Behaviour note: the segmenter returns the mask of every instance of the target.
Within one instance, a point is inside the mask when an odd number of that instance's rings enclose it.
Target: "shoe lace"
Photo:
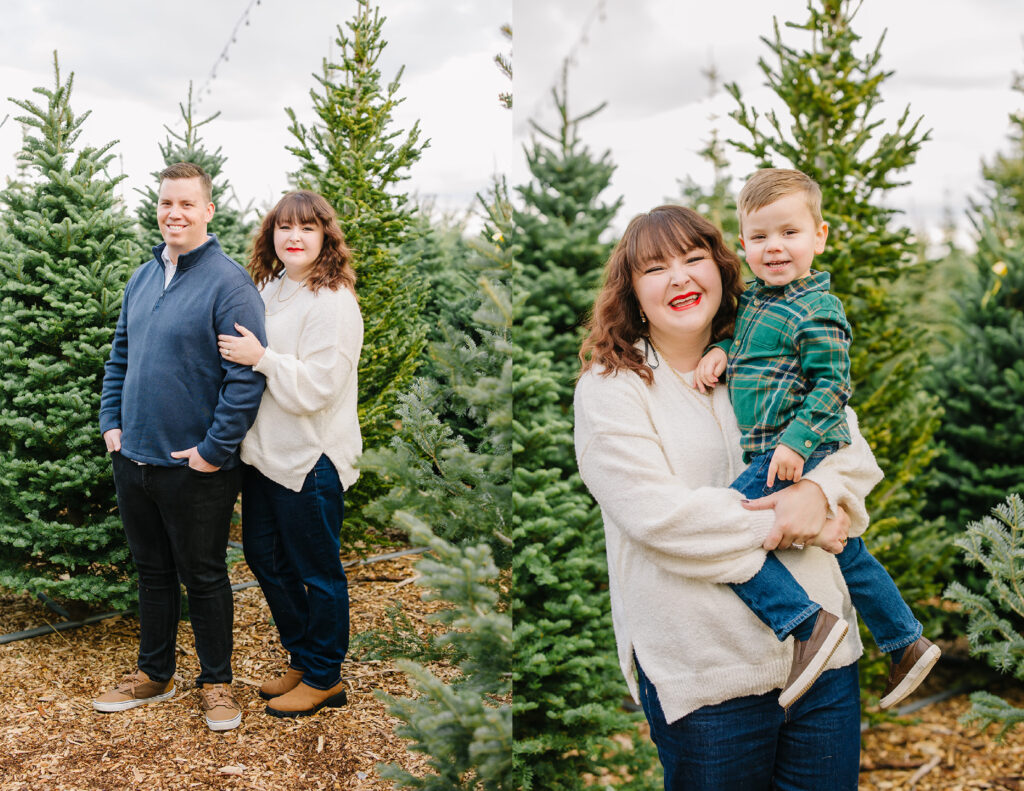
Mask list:
[[[114,691],[121,693],[128,693],[134,697],[136,687],[146,682],[142,676],[141,671],[135,671],[124,676],[116,686]]]
[[[210,710],[219,706],[223,706],[228,708],[239,709],[240,707],[227,687],[222,685],[217,685],[210,688],[203,688],[201,691],[204,709]]]

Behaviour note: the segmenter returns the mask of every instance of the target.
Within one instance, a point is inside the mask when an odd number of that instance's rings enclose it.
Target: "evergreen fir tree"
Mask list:
[[[946,355],[950,345],[962,335],[958,325],[959,306],[957,300],[970,280],[970,255],[956,243],[956,230],[951,208],[947,206],[944,212],[941,245],[936,253],[926,229],[918,229],[911,238],[914,261],[893,287],[896,299],[904,306],[901,318],[907,327],[928,327],[927,333],[922,333],[920,340],[925,358],[934,361]],[[939,516],[926,507],[925,514],[931,516]]]
[[[391,488],[368,507],[368,514],[385,524],[401,509],[429,524],[436,535],[451,541],[486,542],[504,569],[510,558],[512,375],[511,318],[512,251],[507,241],[509,203],[503,183],[499,182],[491,199],[481,202],[489,219],[461,269],[449,268],[456,293],[475,291],[475,300],[462,310],[449,314],[429,351],[436,377],[419,377],[409,391],[399,396],[398,414],[401,426],[387,448],[366,450],[359,467],[374,472]],[[463,283],[454,284],[457,275]]]
[[[494,56],[494,62],[502,73],[511,81],[513,77],[512,55],[511,51],[507,54],[501,53]],[[512,109],[513,105],[513,97],[511,92],[501,92],[498,97],[500,105],[507,109]],[[513,36],[511,24],[506,23],[501,26],[500,30],[504,37],[511,43]]]
[[[608,205],[599,199],[609,185],[614,168],[608,151],[596,159],[579,138],[579,124],[603,109],[604,104],[573,118],[567,104],[567,64],[563,67],[561,87],[551,89],[560,120],[558,131],[552,134],[531,121],[533,128],[543,139],[534,139],[525,152],[532,179],[530,183],[517,189],[523,203],[514,213],[516,242],[521,246],[522,282],[525,298],[521,316],[541,315],[547,318],[546,337],[534,339],[534,351],[549,350],[562,391],[561,400],[569,402],[578,366],[576,361],[582,338],[582,327],[591,309],[611,244],[601,240],[622,203],[621,197]]]
[[[1024,493],[1024,283],[1024,252],[1019,231],[1024,225],[1024,216],[1005,205],[1013,202],[997,184],[987,206],[976,210],[972,220],[978,233],[977,249],[965,270],[972,276],[960,290],[960,311],[957,321],[961,335],[937,366],[930,383],[945,408],[945,418],[936,436],[944,450],[933,466],[933,487],[929,497],[929,513],[946,516],[955,532],[959,532],[958,526],[982,517],[991,503],[1007,493]]]
[[[417,271],[425,286],[420,316],[425,324],[427,349],[436,343],[445,343],[448,339],[446,334],[451,327],[472,329],[471,315],[479,304],[480,291],[472,272],[478,264],[474,260],[478,254],[473,248],[478,243],[465,235],[466,223],[449,216],[435,217],[422,207],[413,221],[413,230],[409,238],[400,246],[398,254],[401,260],[416,262]],[[428,353],[421,361],[418,374],[431,379],[443,374],[434,367],[432,355]]]
[[[978,233],[977,250],[965,268],[970,278],[958,292],[960,309],[956,323],[959,334],[934,372],[931,386],[944,405],[946,416],[936,436],[944,451],[934,465],[935,479],[930,505],[935,512],[948,515],[954,528],[983,516],[990,503],[1007,492],[1024,493],[1024,385],[1021,378],[1024,373],[1024,252],[1021,248],[1021,232],[1024,228],[1024,193],[1019,179],[1024,170],[1024,113],[1011,113],[1010,147],[981,168],[987,185],[987,203],[975,205],[970,219]],[[1024,80],[1019,74],[1014,81],[1015,90],[1024,93]]]
[[[380,767],[381,776],[396,781],[398,787],[436,791],[518,791],[512,772],[512,711],[508,701],[511,691],[512,619],[499,605],[498,585],[499,574],[487,544],[456,546],[435,536],[424,523],[401,511],[398,515],[414,544],[429,547],[434,557],[427,556],[416,564],[425,600],[443,600],[454,605],[433,616],[451,628],[436,641],[440,646],[454,646],[462,675],[449,685],[421,665],[401,660],[398,666],[413,678],[419,697],[405,700],[382,694],[390,712],[407,723],[396,728],[396,734],[412,740],[411,750],[429,755],[428,765],[433,772],[418,778],[395,765]]]
[[[219,116],[219,111],[200,121],[194,121],[192,87],[190,82],[187,103],[178,105],[185,129],[180,133],[165,125],[169,137],[159,146],[165,167],[178,162],[190,162],[202,167],[210,176],[213,182],[212,193],[216,211],[208,230],[216,234],[221,247],[228,255],[244,265],[248,262],[252,238],[256,225],[255,220],[247,219],[252,205],[241,207],[233,189],[223,173],[226,156],[222,155],[220,146],[212,153],[206,149],[198,131]],[[156,214],[160,171],[154,171],[153,185],[139,191],[143,197],[136,211],[140,242],[146,251],[161,243],[162,238],[156,223]]]
[[[112,142],[98,148],[74,148],[88,114],[75,115],[70,104],[73,75],[62,81],[55,52],[53,89],[34,89],[46,101],[14,100],[25,114],[17,119],[29,129],[20,157],[38,176],[26,189],[8,189],[2,194],[7,232],[14,244],[0,247],[0,356],[4,360],[0,380],[0,587],[32,590],[71,600],[126,606],[132,600],[128,553],[118,515],[110,465],[96,423],[103,372],[120,307],[121,294],[132,264],[140,258],[130,223],[113,193],[119,179],[106,176]]]
[[[981,569],[986,581],[983,593],[974,593],[958,582],[952,583],[946,591],[947,598],[961,605],[968,616],[968,639],[972,655],[984,657],[994,667],[1024,682],[1024,634],[1020,626],[1024,613],[1024,502],[1018,494],[1012,494],[992,510],[992,515],[967,525],[965,533],[953,542],[962,550],[967,564]],[[963,717],[965,724],[974,724],[983,729],[996,722],[1001,725],[996,739],[1001,739],[1011,728],[1024,721],[1024,709],[1013,706],[989,692],[976,692],[971,695],[972,709]]]
[[[653,788],[650,773],[654,758],[649,743],[636,739],[636,720],[619,707],[625,688],[618,663],[607,588],[607,569],[601,513],[576,472],[571,416],[560,403],[564,386],[552,363],[550,351],[533,352],[552,336],[543,316],[531,316],[517,327],[513,402],[514,406],[513,537],[515,543],[513,598],[515,630],[514,717],[517,768],[523,789],[558,791],[589,788],[587,775],[633,777],[632,784],[616,784],[622,788]],[[612,736],[634,733],[633,750],[623,750]]]
[[[564,73],[561,89],[552,91],[562,124],[555,136],[535,127],[555,148],[535,141],[526,153],[534,181],[518,190],[525,205],[514,210],[515,238],[523,273],[516,277],[513,389],[513,607],[515,627],[514,719],[517,778],[522,789],[561,791],[589,788],[595,775],[620,788],[651,788],[653,752],[637,735],[636,718],[619,707],[625,688],[619,669],[610,611],[601,513],[576,473],[571,406],[582,322],[591,307],[610,246],[599,240],[622,201],[606,204],[599,201],[614,169],[607,152],[596,162],[579,139],[578,124],[601,108],[573,118],[568,111]],[[633,745],[625,749],[615,738],[633,734]]]
[[[760,167],[796,167],[814,178],[823,190],[823,214],[830,227],[827,249],[814,266],[831,274],[832,290],[843,302],[854,333],[851,353],[854,406],[864,433],[886,475],[867,500],[873,523],[865,538],[873,552],[884,563],[909,602],[919,602],[936,594],[950,549],[935,524],[920,516],[925,498],[925,471],[937,452],[933,437],[940,412],[937,401],[923,390],[927,328],[905,326],[901,304],[894,286],[913,257],[908,229],[894,224],[896,210],[884,207],[886,193],[901,184],[896,176],[912,164],[928,133],[919,131],[920,119],[911,122],[909,107],[903,111],[892,131],[880,133],[881,120],[875,112],[881,100],[880,85],[892,74],[880,68],[882,40],[862,57],[855,52],[861,37],[851,28],[857,5],[847,0],[809,0],[807,22],[786,26],[807,33],[812,43],[803,51],[785,43],[776,21],[772,39],[763,39],[777,59],[775,67],[763,58],[758,61],[768,83],[787,108],[791,121],[788,125],[773,111],[763,116],[745,104],[736,85],[727,87],[740,106],[731,115],[749,134],[750,142],[729,141],[739,150],[754,157]]]
[[[339,63],[324,60],[322,75],[316,75],[318,87],[310,92],[317,121],[310,127],[299,122],[293,109],[287,110],[296,144],[288,148],[300,161],[293,178],[296,186],[320,192],[335,208],[353,256],[365,329],[359,373],[359,408],[364,448],[384,448],[394,433],[398,395],[409,390],[425,345],[425,327],[421,315],[424,288],[414,262],[398,256],[397,246],[409,236],[413,214],[406,196],[396,189],[423,151],[418,122],[407,132],[392,129],[394,110],[402,100],[397,96],[402,69],[389,84],[383,86],[378,62],[386,44],[381,34],[385,18],[366,0],[357,0],[357,11],[345,30],[338,26]],[[361,506],[385,492],[387,484],[365,477],[346,497],[345,532],[349,539],[362,536],[368,526]]]
[[[453,646],[462,676],[449,686],[418,664],[400,664],[413,678],[420,696],[417,700],[387,698],[391,713],[406,721],[397,731],[414,742],[413,750],[428,753],[435,773],[417,779],[395,766],[381,771],[407,789],[511,789],[511,693],[512,627],[506,604],[498,605],[499,570],[506,579],[510,557],[512,373],[510,285],[514,266],[513,253],[499,228],[507,228],[510,210],[504,183],[498,183],[490,200],[482,203],[489,218],[471,257],[457,259],[451,270],[452,284],[459,293],[475,292],[475,308],[448,312],[442,339],[430,345],[437,378],[419,377],[410,392],[400,396],[401,427],[387,449],[367,450],[360,467],[375,471],[392,489],[369,508],[382,522],[392,517],[408,532],[411,542],[432,547],[437,560],[425,559],[417,565],[421,585],[437,590],[431,596],[454,604],[440,616],[452,629],[433,644],[434,653]],[[462,425],[455,429],[451,415],[459,416]]]

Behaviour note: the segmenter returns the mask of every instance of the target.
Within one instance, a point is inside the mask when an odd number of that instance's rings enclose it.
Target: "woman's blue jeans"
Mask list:
[[[888,572],[869,552],[860,538],[850,538],[844,550],[836,558],[855,607],[882,652],[891,652],[909,645],[922,635],[922,626],[903,599]],[[729,585],[758,618],[773,630],[779,640],[784,640],[796,626],[819,611],[821,606],[809,599],[805,591],[774,553],[769,552],[761,569],[748,581]],[[758,498],[788,487],[792,481],[777,481],[770,489],[765,485],[772,451],[754,458],[748,467],[731,486],[750,498]],[[804,472],[808,472],[837,447],[834,442],[819,448],[805,461]]]
[[[857,664],[824,672],[810,690],[787,710],[779,706],[777,690],[762,695],[746,696],[701,708],[672,723],[666,723],[656,690],[638,664],[640,698],[664,771],[666,791],[857,791],[860,750],[860,702]]]
[[[343,517],[343,489],[334,466],[323,454],[305,479],[301,492],[296,492],[273,482],[252,466],[244,466],[242,493],[243,547],[246,561],[259,582],[279,632],[282,644],[290,654],[290,666],[304,672],[303,682],[316,689],[327,690],[339,682],[341,664],[348,649],[349,633],[349,601],[347,581],[340,559],[340,528]]]

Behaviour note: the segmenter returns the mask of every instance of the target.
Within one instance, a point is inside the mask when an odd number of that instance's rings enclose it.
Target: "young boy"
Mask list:
[[[712,387],[726,370],[729,391],[741,432],[745,460],[750,465],[731,486],[749,497],[760,497],[796,482],[826,456],[851,440],[844,410],[851,391],[849,348],[851,334],[840,299],[829,293],[829,274],[811,270],[814,257],[824,251],[829,228],[821,216],[821,189],[811,178],[796,170],[766,169],[758,171],[741,190],[738,201],[741,243],[756,281],[740,298],[734,337],[709,350],[696,369],[697,386]],[[882,651],[889,653],[893,664],[880,706],[888,709],[913,692],[937,661],[941,650],[921,635],[922,629],[886,571],[869,553],[860,538],[850,538],[837,559],[854,604]],[[812,601],[774,553],[769,553],[761,570],[748,582],[730,585],[747,605],[782,641],[791,633],[796,640],[792,670],[779,698],[786,709],[810,688],[846,634],[847,624]]]

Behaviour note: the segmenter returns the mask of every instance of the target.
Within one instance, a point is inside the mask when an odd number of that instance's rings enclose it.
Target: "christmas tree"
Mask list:
[[[954,542],[962,551],[967,564],[981,569],[986,582],[983,593],[974,593],[958,582],[952,583],[946,591],[946,597],[961,605],[968,617],[968,639],[972,655],[982,656],[994,667],[1024,682],[1024,634],[1020,626],[1024,613],[1024,502],[1018,494],[1012,494],[1001,504],[992,509],[992,515],[967,525],[965,533]],[[1024,720],[1024,709],[1015,707],[989,692],[976,692],[971,695],[972,708],[964,717],[965,724],[974,724],[983,729],[994,723],[1000,723],[999,740],[1009,730]]]
[[[0,387],[0,587],[45,592],[65,599],[125,606],[133,599],[127,549],[118,515],[110,465],[96,424],[104,363],[110,347],[125,281],[142,254],[134,241],[132,223],[115,198],[114,188],[120,179],[106,175],[114,141],[98,148],[74,148],[88,114],[75,115],[70,102],[73,74],[63,81],[54,53],[54,87],[34,89],[45,101],[14,100],[24,114],[17,119],[28,128],[20,158],[36,176],[26,187],[4,190],[6,242],[0,249],[0,352],[4,361]]]
[[[398,395],[409,389],[425,346],[425,327],[421,315],[424,287],[413,261],[398,256],[398,247],[409,235],[413,215],[407,196],[396,189],[423,151],[417,121],[408,132],[392,129],[402,70],[384,86],[378,64],[386,43],[381,33],[385,19],[367,0],[358,0],[356,13],[345,29],[337,27],[338,63],[324,61],[317,87],[310,92],[317,121],[309,126],[299,122],[293,109],[287,109],[296,143],[288,148],[300,161],[292,179],[297,187],[318,191],[335,207],[353,257],[365,330],[359,373],[359,409],[364,448],[384,448],[394,433]],[[349,539],[362,536],[368,526],[361,507],[387,490],[386,484],[366,476],[346,497],[345,532]]]
[[[983,176],[1000,194],[1003,202],[1010,213],[1024,223],[1024,111],[1019,111],[1010,115],[1011,128],[1010,135],[1011,146],[1008,151],[996,155],[993,160],[983,166]],[[1013,85],[1014,90],[1024,94],[1024,74],[1019,74],[1014,76]]]
[[[567,94],[567,66],[563,66],[561,85],[551,91],[559,119],[558,131],[552,133],[531,122],[540,139],[535,138],[525,153],[532,180],[517,189],[523,204],[514,212],[515,238],[521,249],[523,303],[521,317],[537,315],[547,318],[545,337],[533,336],[534,351],[551,350],[555,371],[563,390],[560,399],[569,402],[578,367],[577,357],[582,339],[582,329],[593,303],[611,244],[600,240],[622,203],[621,197],[607,204],[599,198],[609,185],[615,168],[607,151],[596,159],[578,137],[580,123],[600,111],[605,104],[574,117],[569,112]]]
[[[562,124],[555,135],[536,128],[554,147],[536,140],[526,153],[534,181],[518,190],[524,204],[514,211],[515,237],[523,273],[516,280],[513,383],[513,491],[514,515],[513,608],[515,629],[514,708],[516,767],[521,788],[548,791],[588,788],[596,775],[621,788],[648,788],[653,757],[649,743],[638,741],[635,719],[619,708],[625,688],[618,665],[611,619],[601,513],[576,472],[571,409],[581,324],[591,308],[610,247],[599,240],[622,201],[599,202],[614,167],[607,152],[596,161],[579,139],[578,124],[601,108],[575,117],[568,111],[564,73],[561,89],[552,92]],[[635,739],[628,749],[615,740],[633,733]]]
[[[1024,114],[1011,115],[1012,147],[983,169],[987,184],[987,203],[975,206],[971,218],[978,235],[976,250],[964,269],[969,276],[959,292],[958,338],[937,366],[931,381],[933,389],[945,408],[945,417],[936,436],[944,451],[933,466],[934,480],[929,506],[931,513],[946,515],[956,533],[962,524],[983,517],[992,503],[1008,493],[1024,493],[1024,268],[1024,246],[1020,240],[1024,224],[1024,205],[1017,175],[1024,167]]]
[[[498,603],[497,582],[500,576],[487,544],[456,546],[435,536],[427,526],[410,515],[401,513],[397,516],[415,544],[429,547],[433,554],[417,562],[419,584],[428,590],[422,597],[427,600],[443,600],[454,605],[433,616],[451,628],[436,642],[454,648],[462,676],[447,684],[420,664],[400,660],[399,667],[411,676],[419,696],[415,699],[399,699],[385,695],[379,696],[389,703],[389,712],[407,723],[396,728],[397,735],[412,740],[411,750],[429,755],[432,773],[417,777],[394,765],[380,768],[381,776],[396,781],[398,787],[440,791],[519,791],[512,774],[512,709],[507,701],[511,691],[512,619]]]
[[[815,260],[815,268],[831,274],[832,291],[842,300],[853,331],[851,353],[854,407],[865,435],[886,477],[867,499],[873,525],[865,537],[870,548],[886,566],[908,601],[919,602],[937,594],[950,549],[936,523],[922,518],[927,467],[937,452],[933,438],[940,412],[936,399],[924,390],[922,380],[927,365],[922,329],[905,326],[897,284],[914,255],[909,230],[895,223],[896,210],[886,207],[886,195],[901,184],[897,176],[911,165],[928,136],[905,108],[891,131],[881,132],[876,110],[881,101],[880,86],[891,74],[880,67],[882,41],[863,55],[858,55],[860,37],[851,27],[857,6],[846,0],[811,0],[808,5],[809,18],[803,24],[787,23],[788,29],[806,32],[810,46],[802,50],[784,42],[777,21],[772,38],[764,40],[774,56],[774,66],[762,57],[758,63],[770,86],[789,112],[789,123],[773,111],[763,116],[744,102],[736,85],[726,86],[740,106],[731,115],[749,135],[749,142],[730,141],[737,149],[754,157],[759,167],[795,167],[817,180],[823,191],[823,214],[830,227],[827,250]]]
[[[419,779],[394,766],[382,769],[384,776],[398,781],[401,787],[431,789],[511,789],[511,693],[512,627],[506,600],[499,603],[498,579],[507,579],[511,550],[511,467],[512,371],[510,285],[515,265],[505,232],[511,212],[503,182],[498,183],[488,201],[481,201],[488,218],[479,239],[467,246],[473,255],[454,257],[447,269],[455,294],[476,294],[471,311],[465,298],[454,303],[465,307],[444,313],[442,337],[429,347],[436,377],[419,377],[410,392],[400,396],[401,426],[387,449],[368,450],[360,463],[390,485],[389,492],[370,506],[370,513],[382,521],[394,518],[416,545],[429,545],[436,557],[418,562],[419,583],[435,592],[424,595],[453,603],[440,617],[452,630],[433,642],[435,650],[453,646],[462,677],[447,685],[422,666],[406,662],[400,665],[413,679],[420,696],[415,700],[388,698],[390,712],[406,722],[397,732],[414,742],[412,749],[429,754],[433,773]]]
[[[251,210],[250,206],[241,207],[233,189],[223,173],[226,156],[222,155],[220,146],[212,153],[206,149],[198,131],[219,116],[219,111],[200,121],[195,121],[193,115],[192,86],[190,82],[187,102],[178,105],[185,128],[179,132],[165,125],[168,135],[160,150],[165,167],[178,162],[188,162],[196,164],[209,174],[213,182],[212,195],[216,210],[208,231],[216,234],[223,251],[243,265],[248,262],[256,221],[248,218]],[[140,243],[147,250],[161,243],[162,238],[156,223],[156,211],[160,170],[152,173],[154,185],[139,191],[143,196],[136,212],[138,222]]]
[[[488,220],[478,240],[469,247],[474,254],[447,267],[449,278],[461,278],[453,293],[475,294],[473,301],[456,300],[454,304],[466,306],[448,314],[440,326],[439,338],[429,349],[434,377],[418,377],[409,391],[399,396],[398,416],[402,425],[386,448],[366,450],[359,468],[372,471],[391,488],[368,507],[368,514],[385,524],[401,509],[427,523],[438,536],[453,541],[487,542],[503,568],[507,567],[510,555],[512,375],[511,318],[512,251],[507,241],[510,208],[504,184],[499,181],[491,198],[482,202]]]

